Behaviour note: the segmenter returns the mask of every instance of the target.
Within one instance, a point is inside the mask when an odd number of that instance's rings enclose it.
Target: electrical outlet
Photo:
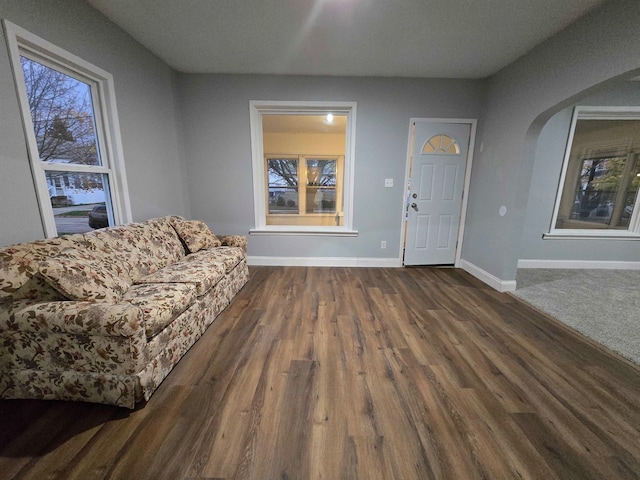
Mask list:
[[[382,242],[381,240],[381,247],[379,248],[383,249],[386,249],[387,247],[387,242],[383,240]]]
[[[393,187],[393,179],[391,178],[392,179],[387,178],[386,180],[385,178],[385,187],[388,188]]]

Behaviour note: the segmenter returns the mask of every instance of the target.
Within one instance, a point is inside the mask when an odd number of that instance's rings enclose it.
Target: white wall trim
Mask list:
[[[520,259],[518,262],[518,268],[527,269],[538,269],[542,268],[547,269],[599,269],[622,270],[640,270],[640,262],[605,261],[573,260],[550,260],[528,259]]]
[[[508,281],[502,280],[477,266],[466,260],[462,259],[460,262],[460,268],[461,268],[475,277],[479,279],[499,292],[510,292],[516,290],[516,281],[512,280]]]
[[[248,256],[247,261],[249,266],[307,266],[330,267],[368,267],[397,268],[402,267],[402,260],[399,258],[346,257],[288,257],[266,256]]]

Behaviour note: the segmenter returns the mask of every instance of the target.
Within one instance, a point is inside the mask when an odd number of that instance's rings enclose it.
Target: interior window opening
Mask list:
[[[313,104],[305,105],[294,102],[261,106],[252,101],[252,127],[254,179],[254,201],[256,205],[256,231],[267,232],[335,233],[351,231],[351,196],[353,181],[353,149],[355,104]]]

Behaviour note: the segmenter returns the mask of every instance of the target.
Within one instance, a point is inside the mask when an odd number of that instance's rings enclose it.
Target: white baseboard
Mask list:
[[[500,292],[508,292],[516,290],[516,281],[514,280],[508,281],[502,280],[468,261],[462,259],[460,262],[460,268],[461,268],[482,281],[496,290]]]
[[[601,261],[571,260],[549,260],[527,259],[520,259],[518,262],[518,268],[527,269],[538,269],[542,268],[547,269],[600,269],[623,270],[640,270],[640,262]]]
[[[402,262],[400,258],[375,258],[353,257],[285,257],[263,256],[248,256],[247,260],[248,266],[310,266],[333,267],[374,267],[395,268],[402,267]]]

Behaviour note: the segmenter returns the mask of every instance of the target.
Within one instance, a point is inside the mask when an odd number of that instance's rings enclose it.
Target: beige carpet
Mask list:
[[[640,365],[640,271],[620,270],[571,270],[549,269],[519,269],[517,273],[517,289],[514,294],[532,305],[632,361]]]

